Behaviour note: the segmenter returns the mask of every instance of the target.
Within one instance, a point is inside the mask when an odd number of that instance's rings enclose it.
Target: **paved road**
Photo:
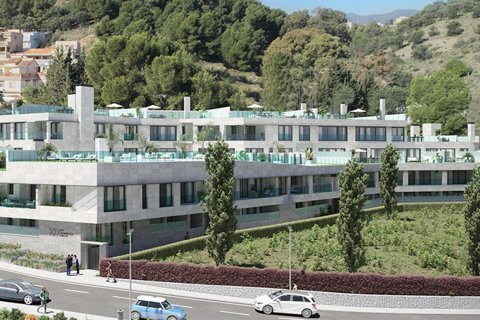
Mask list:
[[[73,284],[62,280],[66,275],[60,273],[57,281],[38,279],[34,275],[30,276],[18,275],[11,272],[0,270],[0,279],[21,278],[36,284],[41,284],[48,288],[52,301],[48,304],[51,308],[115,318],[117,309],[125,310],[125,319],[128,312],[128,290],[103,288],[95,286]],[[188,320],[294,320],[303,318],[287,315],[271,315],[267,316],[256,312],[251,305],[211,301],[194,298],[175,296],[165,296],[171,303],[182,306],[186,309]],[[479,316],[455,315],[417,315],[395,314],[363,313],[355,313],[322,311],[320,319],[328,320],[332,319],[353,320],[382,320],[386,319],[401,320],[470,320],[478,320]],[[133,291],[132,297],[142,294],[152,294],[152,292],[142,291]]]

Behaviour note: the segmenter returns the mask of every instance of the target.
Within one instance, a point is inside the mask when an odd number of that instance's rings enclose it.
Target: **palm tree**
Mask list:
[[[40,156],[45,160],[47,156],[49,156],[51,152],[57,152],[57,149],[55,145],[51,143],[45,143],[38,151]]]
[[[113,125],[109,123],[108,128],[107,139],[107,143],[109,150],[110,154],[113,150],[114,146],[118,144],[118,143],[122,143],[123,145],[123,141],[121,138],[119,133],[113,129]]]

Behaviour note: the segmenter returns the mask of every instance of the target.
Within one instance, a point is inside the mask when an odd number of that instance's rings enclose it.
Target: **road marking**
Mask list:
[[[220,313],[232,314],[237,315],[246,316],[250,316],[249,314],[243,313],[234,312],[224,311],[220,311]]]
[[[68,289],[64,289],[65,291],[78,293],[89,294],[89,292],[85,291],[76,290]]]
[[[173,304],[174,306],[178,306],[182,308],[192,309],[194,307],[188,306],[186,306],[177,304]]]

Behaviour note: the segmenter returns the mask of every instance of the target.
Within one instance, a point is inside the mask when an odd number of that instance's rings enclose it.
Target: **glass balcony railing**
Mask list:
[[[314,184],[313,187],[313,191],[314,193],[331,192],[333,191],[333,187],[332,184]]]
[[[416,186],[425,185],[442,185],[442,178],[440,177],[438,178],[422,179],[418,179],[412,180],[414,181],[409,180],[408,185],[418,185]]]
[[[151,232],[168,231],[173,231],[186,230],[187,228],[187,222],[185,221],[172,221],[174,222],[157,223],[151,224],[150,223],[149,228]]]
[[[203,198],[205,196],[199,194],[195,195],[189,194],[190,195],[185,195],[181,196],[181,205],[192,205],[199,204]]]
[[[119,211],[125,211],[126,209],[126,200],[105,200],[104,207],[104,212]]]
[[[133,133],[124,133],[124,141],[132,141],[137,139],[137,134]]]
[[[96,235],[92,237],[90,241],[99,242],[108,243],[110,245],[114,244],[113,243],[113,241],[112,236],[106,235]]]
[[[28,139],[31,140],[37,141],[41,141],[45,140],[47,136],[47,132],[39,131],[31,131],[33,132],[28,132]]]
[[[277,212],[259,213],[255,214],[237,215],[237,223],[244,223],[255,222],[264,221],[275,220],[280,218],[280,212],[276,211]]]
[[[10,140],[10,132],[0,132],[0,139],[3,140]]]
[[[262,198],[275,197],[280,196],[285,194],[285,192],[280,188],[267,188],[262,191],[251,190],[247,191],[236,191],[235,194],[235,200],[244,200]]]
[[[0,206],[5,207],[21,208],[34,209],[36,208],[36,205],[34,200],[26,200],[8,199],[4,199],[4,200],[0,202]]]
[[[281,141],[292,141],[293,139],[293,135],[291,134],[278,134],[278,140]]]
[[[402,136],[393,135],[392,137],[392,141],[398,142],[405,141],[405,136],[401,135]]]
[[[295,209],[295,213],[299,215],[303,215],[310,214],[319,215],[328,213],[329,204],[321,204],[319,205],[310,206],[306,207],[298,208]]]
[[[14,140],[24,140],[25,138],[25,133],[23,132],[14,132]]]
[[[63,132],[59,131],[55,132],[52,132],[50,136],[50,139],[55,140],[62,140],[63,138]]]
[[[178,138],[176,138],[176,134],[160,134],[156,135],[151,135],[150,138],[151,141],[174,141]]]
[[[309,189],[308,185],[291,185],[290,188],[290,194],[307,194],[309,193]]]
[[[356,135],[356,141],[386,141],[386,136],[384,135]]]
[[[226,141],[265,141],[265,134],[263,133],[242,134],[234,134],[228,133],[224,135]]]
[[[9,234],[21,235],[28,236],[39,236],[40,234],[40,229],[37,227],[27,227],[23,226],[11,225],[0,224],[0,233]]]

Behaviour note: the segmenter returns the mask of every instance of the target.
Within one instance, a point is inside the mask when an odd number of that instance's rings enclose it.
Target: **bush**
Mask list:
[[[450,36],[455,36],[463,33],[464,29],[462,28],[460,23],[456,21],[451,21],[453,22],[448,23],[447,28],[447,35]]]
[[[24,320],[37,320],[37,317],[35,315],[31,314],[26,314]]]
[[[440,32],[438,30],[435,26],[431,26],[429,32],[429,36],[432,37],[440,34]]]
[[[412,56],[414,59],[421,60],[427,60],[432,58],[432,55],[430,51],[427,46],[423,45],[417,45],[412,48]]]

